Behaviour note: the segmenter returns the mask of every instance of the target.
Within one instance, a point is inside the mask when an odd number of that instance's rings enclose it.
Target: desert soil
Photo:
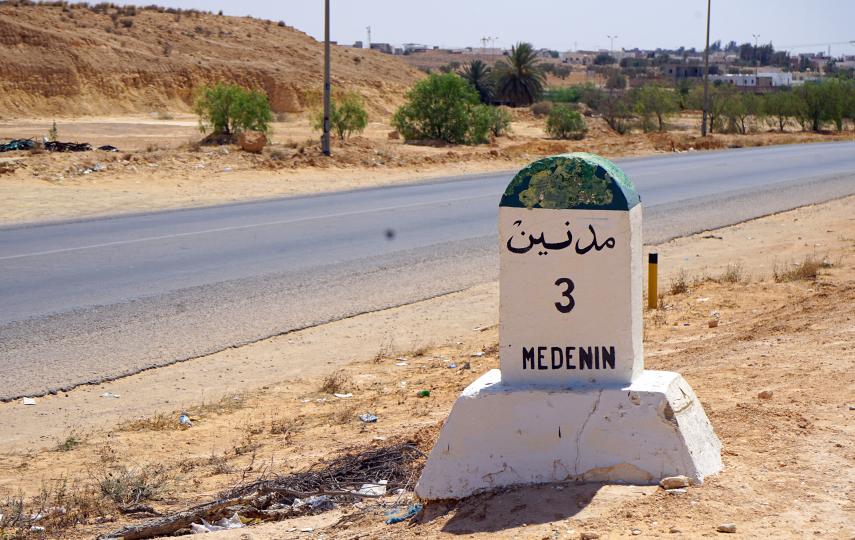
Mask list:
[[[484,494],[456,503],[430,505],[421,516],[404,524],[384,525],[384,512],[409,502],[412,495],[338,504],[332,511],[215,534],[214,538],[405,538],[467,535],[471,538],[579,538],[584,531],[606,538],[667,536],[677,538],[713,537],[719,524],[735,523],[737,538],[852,538],[855,533],[855,309],[855,196],[648,247],[660,253],[661,309],[645,312],[646,368],[680,371],[693,386],[723,444],[724,471],[682,494],[670,494],[654,487],[559,484]],[[149,481],[159,487],[145,503],[164,513],[209,500],[219,491],[264,474],[290,474],[344,454],[409,441],[427,452],[458,393],[484,371],[497,367],[497,283],[491,283],[440,298],[320,326],[113,382],[38,400],[35,406],[0,404],[0,492],[32,496],[64,479],[80,497],[70,508],[85,507],[86,525],[51,533],[66,538],[91,537],[139,520],[123,516],[97,493],[97,482],[123,471],[149,471]],[[820,262],[818,276],[805,279],[774,279],[808,257]],[[371,411],[380,418],[376,424],[362,424],[356,415]],[[188,411],[194,427],[179,430],[178,414]],[[346,399],[333,396],[332,392],[354,394]],[[120,397],[99,397],[108,391]],[[416,396],[426,388],[430,397]]]
[[[243,153],[236,146],[200,147],[197,143],[201,136],[194,116],[177,114],[159,121],[159,115],[69,118],[57,120],[60,140],[117,146],[121,152],[46,153],[16,152],[0,153],[0,213],[0,225],[206,205],[386,185],[481,172],[516,170],[534,158],[569,151],[590,151],[611,158],[721,148],[821,141],[852,140],[853,132],[829,134],[759,132],[747,135],[717,135],[702,140],[696,134],[700,116],[691,112],[674,119],[672,132],[616,135],[601,118],[588,117],[589,134],[581,141],[548,140],[544,131],[544,119],[535,117],[527,110],[515,110],[510,133],[489,144],[473,146],[415,146],[390,137],[388,117],[376,116],[363,134],[343,144],[335,140],[331,159],[320,155],[317,131],[312,130],[308,114],[286,115],[273,125],[272,143],[260,154]],[[50,117],[0,121],[0,139],[44,137],[53,122]]]

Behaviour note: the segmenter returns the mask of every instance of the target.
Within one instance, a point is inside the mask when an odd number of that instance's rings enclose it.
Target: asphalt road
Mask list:
[[[47,224],[0,228],[0,400],[107,380],[301,328],[456,291],[497,278],[496,222],[498,199],[511,176],[511,172],[453,178],[433,182],[286,199]],[[804,205],[855,193],[855,143],[831,143],[694,153],[622,160],[618,163],[635,183],[645,205],[645,242],[652,243]]]

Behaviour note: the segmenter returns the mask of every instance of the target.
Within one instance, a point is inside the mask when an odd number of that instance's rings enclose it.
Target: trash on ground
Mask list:
[[[21,150],[29,150],[34,148],[35,144],[32,139],[13,139],[8,143],[0,144],[0,152],[16,151]]]
[[[192,422],[187,414],[185,413],[186,414],[181,414],[179,417],[179,423],[181,426],[188,427],[192,427]]]
[[[454,362],[450,362],[447,367],[450,369],[455,369],[457,368],[457,364]]]
[[[97,148],[97,150],[111,152],[119,152],[119,149],[111,145],[102,145]]]
[[[48,141],[44,143],[45,150],[52,152],[78,152],[91,151],[93,147],[88,143],[78,143],[54,141]]]
[[[345,399],[353,397],[353,394],[351,393],[334,393],[334,396],[341,399]]]
[[[364,413],[360,415],[359,414],[359,418],[362,422],[367,423],[373,423],[377,422],[378,418],[377,416],[371,413]]]
[[[387,486],[388,482],[384,480],[379,482],[376,484],[363,484],[358,491],[359,494],[373,496],[381,496],[386,494]]]
[[[322,495],[318,496],[311,496],[305,499],[295,498],[291,506],[295,510],[299,510],[304,509],[312,511],[325,511],[333,509],[335,505],[334,501],[327,495]]]
[[[407,366],[408,364],[409,363],[405,362],[401,361],[403,362],[398,362],[394,365],[401,367]]]
[[[36,400],[33,398],[28,397],[24,397],[22,400],[22,404],[25,405],[36,405]]]
[[[425,389],[420,391],[417,394],[418,397],[429,397],[430,395],[430,390]]]
[[[203,519],[201,524],[191,523],[191,534],[199,534],[225,530],[243,528],[244,525],[236,512],[231,518],[224,518],[212,524]]]
[[[100,397],[105,398],[116,399],[120,398],[120,395],[112,393],[113,392],[106,392],[102,394],[101,393]]]
[[[461,369],[467,370],[471,369],[471,365],[470,362],[466,361],[468,362],[464,362]]]
[[[471,354],[472,357],[483,357],[485,353],[482,351],[478,351]]]
[[[402,522],[411,518],[417,514],[422,510],[423,506],[422,504],[413,504],[407,508],[407,510],[403,513],[398,513],[394,510],[389,512],[386,514],[387,518],[385,522],[387,524],[394,524]]]

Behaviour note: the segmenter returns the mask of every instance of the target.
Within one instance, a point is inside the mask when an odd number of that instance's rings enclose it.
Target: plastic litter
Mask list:
[[[36,405],[36,400],[33,398],[28,397],[24,397],[22,400],[22,404],[25,405]]]
[[[378,418],[377,416],[371,413],[364,413],[360,415],[359,414],[359,418],[362,422],[367,423],[373,423],[377,422]]]
[[[387,524],[394,524],[402,522],[407,520],[411,518],[420,512],[423,508],[423,504],[414,504],[409,506],[406,511],[402,514],[395,514],[395,510],[391,511],[386,514],[387,518],[385,522]]]
[[[457,368],[457,364],[454,362],[450,362],[447,367],[450,369],[455,369]]]
[[[120,398],[120,395],[112,393],[113,392],[106,392],[102,394],[101,393],[100,397],[105,398],[116,399]]]
[[[420,391],[417,394],[417,396],[421,398],[430,396],[430,390],[425,389]]]
[[[407,366],[408,364],[409,363],[405,362],[401,361],[403,362],[398,362],[394,365],[401,367]]]
[[[4,152],[22,150],[31,150],[34,146],[34,141],[30,139],[13,139],[8,143],[4,144],[0,144],[0,152]]]
[[[485,353],[482,351],[478,351],[471,354],[472,357],[483,357]]]
[[[304,499],[295,498],[291,506],[295,511],[306,507],[312,511],[325,511],[333,509],[335,505],[334,501],[329,496],[323,495],[318,496],[311,496],[303,500]]]
[[[359,494],[373,496],[381,496],[386,494],[388,481],[383,480],[375,484],[363,484],[358,491]]]
[[[353,397],[353,394],[351,393],[334,393],[334,396],[341,399],[345,399]]]
[[[44,143],[45,150],[52,152],[78,152],[91,151],[93,147],[88,143],[78,143],[54,141],[48,141]]]
[[[238,514],[236,513],[230,518],[224,518],[212,524],[203,519],[201,524],[191,523],[191,534],[199,534],[232,529],[243,528],[244,526]]]
[[[182,413],[179,417],[179,423],[181,426],[188,427],[192,427],[192,422],[189,417],[186,413]]]

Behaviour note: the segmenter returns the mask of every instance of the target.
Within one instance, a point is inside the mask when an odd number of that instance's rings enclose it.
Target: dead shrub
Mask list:
[[[832,262],[826,258],[818,258],[813,254],[805,256],[804,259],[796,263],[780,265],[776,262],[773,268],[773,280],[778,283],[804,280],[808,281],[812,281],[816,280],[821,269],[826,269],[835,266]]]
[[[677,275],[671,278],[671,281],[669,291],[671,295],[675,295],[686,294],[689,290],[689,278],[687,272],[682,268]]]
[[[741,263],[736,263],[732,264],[729,264],[725,270],[716,281],[723,283],[729,283],[734,284],[748,281],[749,277]]]
[[[339,370],[325,377],[320,388],[320,391],[328,394],[343,393],[352,383],[349,376],[343,371]]]
[[[143,501],[156,499],[166,489],[173,479],[168,472],[165,466],[161,464],[150,464],[140,467],[128,467],[124,465],[106,470],[96,475],[95,479],[103,496],[118,504],[136,504]]]

